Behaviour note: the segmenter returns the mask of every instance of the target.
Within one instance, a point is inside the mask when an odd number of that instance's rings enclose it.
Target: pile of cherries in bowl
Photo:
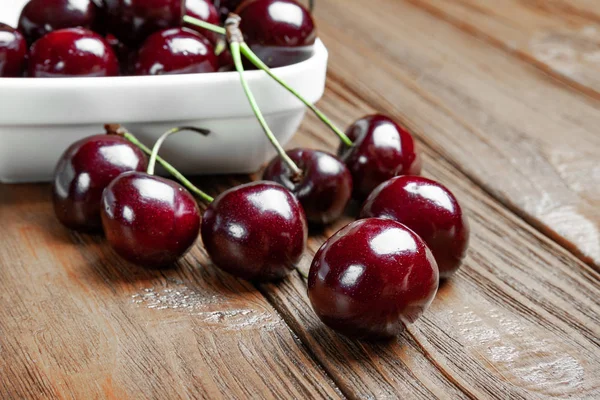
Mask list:
[[[216,267],[238,277],[258,282],[280,280],[296,269],[306,248],[309,224],[322,226],[334,222],[347,212],[350,199],[363,203],[357,219],[330,237],[315,254],[308,276],[308,297],[317,315],[326,325],[349,337],[364,339],[393,337],[422,314],[436,295],[440,279],[448,279],[460,267],[469,243],[468,222],[455,196],[439,182],[419,176],[422,162],[413,137],[407,129],[385,115],[371,115],[356,120],[343,134],[319,110],[305,102],[342,140],[337,155],[313,149],[300,148],[281,153],[266,166],[262,180],[234,187],[213,198],[198,188],[157,155],[161,143],[178,128],[163,134],[151,151],[122,127],[107,125],[107,133],[88,137],[71,145],[58,160],[53,180],[53,204],[57,217],[66,227],[85,232],[102,230],[109,244],[121,258],[142,267],[161,268],[175,264],[193,245],[199,237]],[[135,73],[154,74],[216,71],[218,67],[213,44],[223,39],[204,32],[205,36],[181,26],[183,6],[179,0],[104,0],[82,9],[85,0],[32,0],[23,11],[19,30],[1,28],[16,38],[23,37],[33,46],[15,46],[11,54],[24,53],[28,60],[28,76],[88,76],[112,75],[131,68]],[[187,2],[189,14],[202,2],[211,13],[194,15],[214,23],[234,7],[241,18],[239,27],[247,44],[270,67],[303,60],[317,36],[310,12],[294,0],[263,0],[221,1],[215,6],[201,0]],[[180,182],[153,175],[156,161]],[[0,63],[0,71],[19,70],[11,63]],[[42,16],[36,14],[36,3],[43,3],[47,9]],[[194,195],[207,205],[202,215]],[[186,45],[193,42],[199,51],[193,52]],[[77,17],[66,12],[80,11]],[[235,69],[241,70],[239,57]]]
[[[310,57],[316,37],[316,29],[309,11],[294,0],[246,1],[232,0],[30,0],[22,10],[17,29],[0,22],[0,77],[99,77],[123,75],[145,75],[207,73],[232,70],[231,56],[222,46],[223,36],[183,22],[185,15],[216,25],[221,25],[221,17],[234,10],[242,16],[246,43],[272,68],[302,61]]]

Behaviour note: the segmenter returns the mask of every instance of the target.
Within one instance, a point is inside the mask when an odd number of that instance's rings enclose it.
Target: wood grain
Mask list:
[[[148,271],[126,264],[113,254],[101,237],[70,233],[59,225],[52,214],[48,185],[0,186],[0,355],[0,399],[33,398],[106,398],[121,399],[212,398],[340,398],[340,394],[320,367],[314,362],[277,313],[256,289],[212,268],[199,245],[172,271]]]
[[[589,263],[600,265],[600,136],[597,132],[600,121],[600,103],[567,89],[564,84],[542,74],[535,68],[481,41],[405,1],[373,0],[366,13],[358,0],[330,0],[319,4],[320,34],[329,49],[332,60],[329,78],[346,84],[351,95],[361,98],[377,110],[396,115],[426,143],[495,197],[529,222]],[[348,125],[357,115],[343,119],[343,126]]]
[[[600,100],[600,18],[588,12],[582,12],[568,2],[533,0],[535,1],[507,0],[493,2],[482,0],[409,0],[415,5],[475,36],[483,39],[535,65],[545,72],[590,96]]]

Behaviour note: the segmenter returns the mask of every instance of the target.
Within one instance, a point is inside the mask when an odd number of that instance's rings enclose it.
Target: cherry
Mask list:
[[[185,0],[104,0],[106,13],[107,25],[107,30],[128,46],[135,47],[144,41],[150,34],[163,29],[180,26],[185,10]]]
[[[219,69],[218,59],[210,42],[200,34],[187,28],[173,28],[153,33],[144,43],[140,49],[135,64],[135,75],[181,74],[192,73],[215,72]]]
[[[203,21],[216,25],[220,25],[221,23],[219,13],[213,4],[208,0],[186,0],[186,15],[190,16]],[[223,36],[207,30],[199,28],[197,26],[185,23],[185,26],[191,29],[196,30],[207,38],[213,43],[216,43],[219,39],[223,38]]]
[[[379,217],[392,219],[405,225],[419,235],[427,244],[435,258],[442,278],[448,278],[459,268],[467,250],[470,230],[467,219],[454,195],[447,188],[435,181],[419,176],[400,176],[391,179],[377,187],[367,199],[360,214],[361,218]]]
[[[439,282],[437,265],[430,251],[422,240],[413,232],[402,224],[388,219],[371,218],[354,222],[343,228],[323,244],[314,257],[308,277],[308,296],[315,311],[321,320],[332,329],[346,336],[362,339],[375,339],[392,337],[402,331],[406,323],[411,323],[418,319],[434,298]]]
[[[201,234],[204,245],[213,262],[220,268],[234,275],[245,279],[262,281],[280,279],[294,269],[301,257],[307,241],[307,227],[304,213],[298,200],[284,187],[274,182],[259,181],[239,186],[224,192],[211,203],[204,213]]]
[[[81,28],[69,28],[51,32],[34,43],[30,50],[29,69],[29,77],[57,77],[80,76],[94,77],[118,75],[119,67],[117,57],[108,43],[99,35],[91,31]]]
[[[0,23],[0,77],[17,77],[22,75],[25,66],[27,54],[27,45],[22,33],[6,24]]]
[[[79,230],[95,230],[101,227],[100,213],[100,203],[103,189],[115,178],[124,172],[145,170],[147,163],[145,155],[135,146],[121,136],[101,134],[85,138],[74,143],[63,153],[58,162],[54,173],[53,188],[53,205],[57,217],[67,227]]]
[[[103,193],[101,214],[103,227],[108,241],[117,254],[132,263],[150,268],[160,268],[174,263],[189,250],[197,238],[200,226],[200,213],[195,199],[186,189],[176,182],[141,172],[129,172],[119,176],[110,183]]]
[[[357,199],[365,199],[375,187],[396,175],[418,175],[421,170],[421,160],[412,135],[405,129],[384,115],[372,115],[361,118],[354,123],[347,129],[346,134],[355,144],[350,148],[342,144],[337,153],[351,171],[354,182],[354,191]]]
[[[278,182],[288,189],[298,198],[304,209],[308,221],[319,224],[327,224],[339,218],[343,213],[352,193],[352,177],[346,166],[336,157],[325,152],[308,149],[295,149],[287,152],[288,156],[292,159],[303,172],[303,176],[298,180],[294,179],[293,173],[285,162],[279,157],[274,158],[267,167],[263,175],[263,179]]]
[[[276,67],[288,65],[303,61],[311,57],[313,53],[313,45],[317,37],[315,24],[309,11],[294,0],[246,0],[237,8],[236,13],[242,18],[240,28],[244,35],[245,41],[261,60],[271,67]]]
[[[231,11],[232,13],[240,4],[244,0],[213,0],[214,5],[219,12],[222,20],[224,21]]]
[[[91,0],[30,0],[23,9],[20,15],[18,26],[19,30],[23,33],[29,43],[32,43],[50,32],[60,29],[75,27],[81,27],[89,29],[93,29],[96,24],[96,18],[99,13],[96,4]]]

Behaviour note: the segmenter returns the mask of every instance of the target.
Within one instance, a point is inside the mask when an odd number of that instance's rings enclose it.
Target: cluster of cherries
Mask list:
[[[184,16],[216,25],[221,24],[221,17],[235,10],[242,17],[245,40],[269,66],[274,67],[296,63],[310,57],[317,32],[309,12],[293,0],[249,1],[227,0],[30,0],[22,10],[17,29],[0,22],[0,77],[94,77],[124,75],[146,75],[202,73],[232,70],[232,60],[222,36],[184,22]]]
[[[383,115],[366,116],[356,121],[343,133],[322,113],[272,72],[264,53],[260,56],[245,42],[244,19],[230,13],[224,27],[185,19],[221,36],[226,33],[232,61],[257,118],[279,154],[266,167],[262,180],[234,187],[213,198],[196,187],[157,154],[165,139],[183,129],[191,129],[203,134],[217,134],[196,128],[175,128],[161,136],[151,150],[119,125],[107,125],[107,133],[86,138],[71,145],[60,159],[56,168],[53,189],[53,202],[58,219],[69,228],[85,231],[103,229],[109,244],[123,258],[138,265],[157,268],[173,264],[189,250],[200,233],[204,247],[215,265],[233,275],[253,281],[280,280],[296,268],[306,247],[309,224],[322,225],[331,223],[343,215],[351,198],[364,203],[358,220],[341,229],[325,242],[315,255],[308,276],[308,295],[315,311],[323,322],[340,333],[357,338],[383,338],[393,336],[420,316],[433,300],[441,280],[450,277],[460,266],[467,249],[469,237],[468,223],[454,195],[440,183],[420,176],[421,160],[412,136],[405,128]],[[337,156],[312,149],[283,150],[268,128],[245,80],[242,54],[246,62],[264,71],[308,106],[342,141]],[[237,9],[267,9],[275,4],[294,4],[310,19],[310,13],[292,0],[244,0]],[[153,175],[156,161],[183,184]],[[294,27],[267,32],[274,36],[290,35],[276,40],[288,41]],[[208,205],[202,218],[193,193]]]

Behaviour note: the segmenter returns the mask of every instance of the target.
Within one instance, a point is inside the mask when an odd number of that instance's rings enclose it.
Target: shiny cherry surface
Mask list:
[[[30,77],[98,77],[119,75],[119,65],[116,55],[108,43],[99,35],[91,31],[81,28],[69,28],[51,32],[34,43],[31,48],[30,52],[28,73]]]
[[[342,143],[337,153],[346,164],[352,173],[354,185],[354,194],[359,199],[365,199],[375,187],[394,176],[401,175],[418,175],[421,170],[421,159],[416,149],[415,142],[411,134],[405,129],[389,118],[383,115],[370,115],[362,118],[353,123],[345,132],[354,143],[354,147],[349,148]]]
[[[21,76],[25,67],[27,54],[27,45],[22,33],[6,24],[0,23],[0,77],[16,77]]]
[[[56,216],[66,226],[72,229],[83,230],[96,230],[101,228],[100,211],[100,205],[102,193],[112,180],[124,172],[135,171],[144,171],[147,166],[146,156],[134,145],[120,136],[102,134],[85,138],[74,143],[62,154],[55,169],[53,183],[53,203]]]
[[[396,221],[386,219],[372,218],[355,221],[343,228],[322,245],[315,256],[310,269],[308,283],[308,296],[317,315],[329,327],[346,336],[361,339],[381,339],[395,336],[403,330],[406,323],[411,323],[418,319],[433,300],[439,284],[438,269],[431,253],[423,241],[412,231]]]
[[[19,19],[18,28],[25,36],[28,42],[32,43],[52,31],[66,28],[81,27],[89,29],[93,29],[96,24],[96,18],[99,13],[96,4],[91,0],[30,0],[25,6],[22,11]]]
[[[173,181],[140,172],[130,172],[118,176],[105,190],[102,197],[102,224],[108,241],[113,249],[124,259],[134,264],[150,268],[166,267],[174,263],[188,251],[198,237],[200,225],[200,213],[195,199],[184,187]]]
[[[380,185],[373,191],[365,203],[360,215],[361,218],[379,217],[392,219],[405,225],[419,235],[427,244],[435,258],[442,278],[448,278],[460,267],[468,246],[470,230],[467,219],[454,195],[447,188],[435,181],[419,176],[400,176],[391,179]]]
[[[315,24],[309,11],[296,1],[292,0],[246,0],[237,8],[236,13],[242,18],[240,27],[247,43],[263,62],[270,67],[276,67],[293,64],[310,58],[313,53],[313,46],[317,36]]]
[[[307,227],[304,213],[298,200],[284,187],[274,182],[259,181],[239,186],[224,192],[211,203],[204,213],[201,232],[204,245],[214,264],[233,275],[250,280],[267,281],[282,278],[295,268],[303,253],[307,239]]]
[[[163,29],[180,26],[185,12],[185,0],[104,0],[108,32],[113,34],[121,41],[125,44],[131,47],[135,47],[144,41],[150,34]]]
[[[298,198],[304,209],[308,221],[319,224],[327,224],[339,218],[343,213],[352,193],[352,177],[345,164],[336,157],[325,152],[309,149],[294,149],[287,152],[288,155],[303,172],[302,179],[296,182],[292,180],[293,174],[285,162],[279,157],[275,157],[266,168],[263,175],[263,179],[278,182],[287,188]]]
[[[186,0],[186,15],[190,16],[215,25],[221,25],[219,13],[213,4],[208,0]],[[193,30],[195,30],[207,38],[214,44],[217,40],[225,36],[197,27],[197,26],[185,23],[185,26]]]
[[[198,33],[187,28],[171,28],[153,34],[146,40],[140,49],[135,64],[135,75],[144,75],[183,74],[195,73],[214,72],[219,68],[217,57],[212,46],[208,40]]]

